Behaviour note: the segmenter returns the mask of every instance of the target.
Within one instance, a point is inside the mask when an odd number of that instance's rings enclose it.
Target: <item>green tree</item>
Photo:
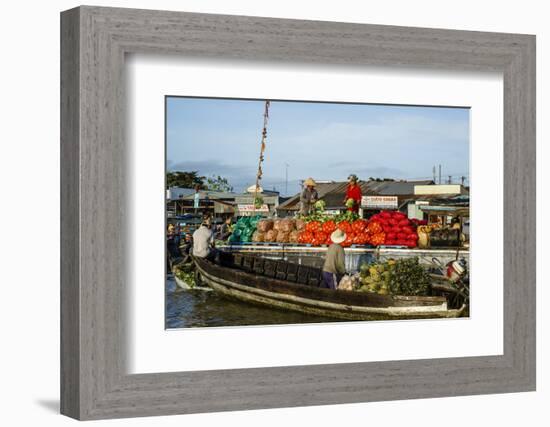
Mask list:
[[[194,188],[197,184],[202,189],[206,188],[204,183],[205,177],[198,175],[198,171],[184,172],[186,171],[174,171],[172,172],[167,172],[166,177],[166,184],[167,188],[173,187],[190,188]]]
[[[227,179],[222,177],[218,175],[219,176],[212,175],[206,179],[206,186],[208,190],[224,192],[233,192],[233,187],[229,183]]]

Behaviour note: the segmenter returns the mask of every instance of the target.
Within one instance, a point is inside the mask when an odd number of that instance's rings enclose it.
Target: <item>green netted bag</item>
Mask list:
[[[256,229],[257,225],[261,218],[261,216],[253,216],[255,217],[250,217],[250,221],[249,223],[252,228]]]

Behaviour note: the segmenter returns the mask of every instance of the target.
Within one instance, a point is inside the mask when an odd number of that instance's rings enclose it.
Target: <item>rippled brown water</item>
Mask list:
[[[169,278],[166,283],[166,328],[170,329],[174,328],[226,326],[264,325],[287,324],[320,323],[340,321],[342,320],[303,314],[296,312],[271,309],[266,307],[245,303],[224,298],[211,291],[193,290],[183,290],[178,287],[173,279]]]

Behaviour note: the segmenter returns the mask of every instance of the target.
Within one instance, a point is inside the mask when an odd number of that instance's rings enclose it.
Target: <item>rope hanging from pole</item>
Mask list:
[[[258,197],[258,193],[263,173],[262,168],[262,164],[264,160],[264,154],[266,146],[267,130],[268,121],[269,117],[269,111],[270,101],[266,100],[265,102],[263,127],[261,141],[261,146],[258,165],[258,169],[256,177],[256,182],[254,196],[254,214],[258,208],[260,210],[263,204],[263,198],[262,200]]]

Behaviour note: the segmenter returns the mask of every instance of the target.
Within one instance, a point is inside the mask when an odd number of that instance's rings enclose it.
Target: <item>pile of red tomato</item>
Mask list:
[[[333,231],[340,229],[346,233],[346,239],[341,245],[347,247],[354,245],[364,245],[369,244],[374,246],[385,245],[393,245],[406,246],[410,248],[416,247],[418,238],[416,231],[416,226],[421,224],[423,221],[409,220],[405,214],[399,212],[387,211],[383,211],[371,217],[369,220],[362,219],[358,219],[352,222],[346,221],[342,221],[338,223],[330,219],[324,222],[316,221],[311,221],[306,224],[303,230],[299,232],[298,242],[315,246],[328,245],[332,243],[330,236]]]

